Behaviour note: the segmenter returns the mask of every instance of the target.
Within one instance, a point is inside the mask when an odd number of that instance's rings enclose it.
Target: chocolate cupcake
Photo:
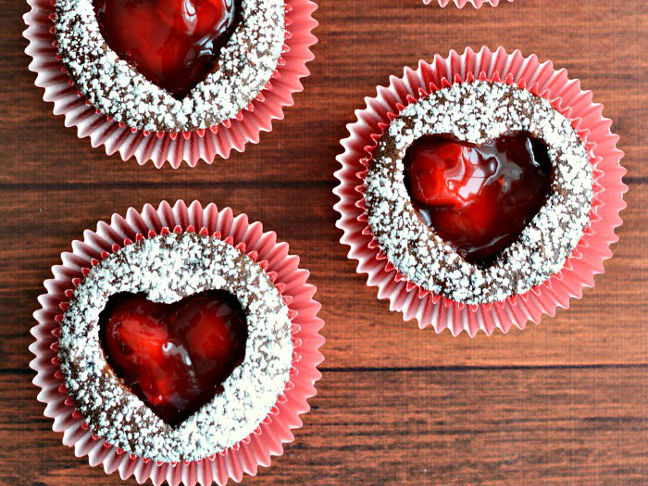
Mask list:
[[[441,7],[445,7],[452,4],[459,8],[463,8],[468,5],[478,9],[485,5],[495,7],[500,4],[500,0],[437,0],[436,1]],[[423,0],[423,4],[432,4],[435,0]],[[508,2],[512,2],[514,0],[507,0]]]
[[[75,290],[61,321],[58,355],[65,386],[77,409],[95,434],[111,444],[140,457],[170,462],[199,460],[229,448],[251,434],[268,414],[288,381],[292,358],[291,324],[283,298],[264,270],[244,253],[219,239],[194,233],[170,233],[140,240],[110,255],[95,265]]]
[[[584,145],[567,119],[551,107],[548,101],[515,86],[484,81],[454,85],[440,90],[408,106],[392,121],[375,149],[365,180],[365,197],[369,227],[390,262],[406,278],[424,289],[464,304],[488,303],[526,292],[560,270],[582,236],[589,219],[592,197],[592,168]]]
[[[47,404],[45,415],[53,418],[53,429],[64,433],[63,443],[73,447],[78,457],[87,455],[91,465],[102,464],[107,473],[118,470],[123,479],[133,474],[140,483],[150,478],[155,484],[227,483],[228,477],[240,482],[243,472],[254,475],[259,465],[269,465],[271,455],[282,454],[282,443],[293,440],[291,430],[302,425],[299,415],[309,410],[307,399],[315,394],[314,384],[321,376],[316,366],[324,359],[317,349],[325,342],[318,332],[324,323],[316,316],[321,306],[312,298],[316,289],[307,284],[308,272],[298,268],[298,259],[289,255],[286,243],[277,243],[275,233],[264,231],[259,223],[249,223],[245,215],[234,217],[231,210],[179,202],[172,207],[164,201],[157,209],[147,205],[141,212],[130,209],[126,219],[114,214],[109,224],[99,223],[96,232],[84,231],[84,241],[73,243],[73,253],[62,254],[63,265],[53,267],[54,278],[46,282],[47,293],[39,299],[43,307],[34,314],[39,324],[31,330],[37,341],[29,348],[37,356],[30,365],[38,372],[34,381],[42,390],[38,398]]]
[[[77,126],[79,137],[89,136],[93,146],[104,145],[108,155],[117,152],[125,160],[134,156],[141,165],[151,160],[158,168],[167,162],[176,169],[183,162],[194,167],[200,159],[210,163],[218,156],[228,158],[232,150],[243,151],[248,142],[258,143],[261,132],[271,130],[272,121],[283,117],[283,108],[293,104],[293,94],[303,89],[300,79],[310,73],[305,64],[313,58],[310,47],[317,41],[311,32],[317,24],[311,15],[317,6],[309,0],[188,0],[170,1],[148,0],[64,0],[51,3],[47,0],[28,0],[33,9],[24,17],[28,27],[24,35],[30,42],[26,52],[34,59],[29,68],[38,73],[36,85],[45,88],[45,100],[54,102],[54,112],[65,116],[67,126]]]
[[[183,0],[175,9],[172,2],[108,0],[56,0],[55,26],[60,57],[75,85],[94,107],[114,120],[135,129],[159,132],[188,132],[213,126],[234,117],[254,100],[269,81],[277,65],[284,41],[284,0]]]
[[[621,222],[618,213],[624,207],[621,153],[616,147],[618,137],[609,131],[611,121],[602,117],[600,106],[593,103],[591,93],[581,91],[563,70],[554,70],[551,63],[540,63],[537,57],[484,48],[477,52],[469,48],[462,54],[452,51],[448,57],[436,56],[432,63],[421,62],[416,70],[406,68],[402,78],[392,77],[388,87],[379,87],[377,97],[368,99],[366,108],[357,111],[358,121],[349,126],[350,136],[342,141],[345,152],[337,158],[343,167],[335,173],[340,182],[334,191],[340,199],[335,207],[341,216],[336,225],[344,231],[341,242],[350,246],[349,258],[358,259],[358,272],[368,273],[368,284],[379,286],[379,297],[390,299],[390,309],[402,311],[405,320],[416,318],[421,328],[432,326],[438,332],[448,328],[453,334],[501,331],[506,332],[513,326],[524,328],[528,321],[538,322],[544,314],[553,315],[558,307],[567,307],[570,299],[582,297],[582,289],[593,285],[593,276],[603,271],[602,261],[612,255],[609,246],[617,240],[614,230]]]

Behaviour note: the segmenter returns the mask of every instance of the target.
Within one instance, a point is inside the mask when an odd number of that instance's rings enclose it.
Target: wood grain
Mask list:
[[[324,375],[310,413],[292,445],[256,478],[244,478],[244,484],[469,485],[648,485],[648,338],[645,330],[648,313],[648,167],[645,162],[648,115],[648,54],[644,51],[648,22],[645,0],[524,0],[483,10],[425,7],[417,0],[331,0],[319,2],[316,59],[295,104],[261,141],[227,161],[176,170],[141,167],[92,148],[50,111],[27,68],[20,16],[28,9],[22,0],[0,0],[0,125],[3,137],[0,146],[0,311],[0,486],[117,484],[118,478],[91,468],[65,448],[44,417],[28,370],[31,316],[50,267],[83,231],[116,212],[166,199],[198,199],[245,212],[288,241],[318,286],[326,337]],[[603,105],[621,139],[630,190],[615,255],[584,299],[523,332],[472,339],[418,330],[414,322],[404,323],[364,282],[338,241],[332,193],[339,143],[362,100],[404,67],[466,45],[517,48],[568,69]]]
[[[319,394],[312,402],[314,409],[305,419],[305,427],[296,433],[296,440],[269,469],[262,469],[259,478],[244,480],[244,484],[312,484],[336,486],[340,484],[395,485],[411,484],[424,485],[454,484],[469,485],[645,485],[647,451],[630,437],[648,434],[648,387],[645,367],[578,368],[381,370],[325,371]],[[0,374],[1,398],[22,412],[20,416],[0,415],[0,451],[4,460],[0,480],[5,484],[55,485],[116,484],[116,477],[109,477],[59,446],[59,437],[50,430],[50,424],[32,404],[34,391],[21,374]]]

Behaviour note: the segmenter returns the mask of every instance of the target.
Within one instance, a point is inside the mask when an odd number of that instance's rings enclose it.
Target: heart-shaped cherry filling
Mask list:
[[[210,73],[222,47],[226,44],[234,28],[239,9],[234,3],[240,0],[95,0],[95,12],[104,39],[120,58],[128,61],[144,76],[179,99],[183,97]]]
[[[208,291],[185,298],[173,304],[153,303],[142,295],[123,293],[112,296],[100,317],[100,330],[102,346],[108,363],[116,375],[156,414],[170,425],[178,425],[222,390],[222,383],[243,360],[247,336],[247,326],[244,312],[236,297],[224,291]]]
[[[468,262],[485,266],[492,264],[499,253],[513,243],[529,222],[543,206],[550,192],[552,168],[547,147],[543,142],[524,132],[504,135],[496,140],[480,146],[458,141],[444,135],[425,136],[416,141],[408,150],[405,158],[406,184],[414,206],[423,222],[432,228],[438,236],[453,245]]]

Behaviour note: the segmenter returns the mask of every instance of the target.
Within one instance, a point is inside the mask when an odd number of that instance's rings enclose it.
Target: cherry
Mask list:
[[[104,353],[108,363],[116,375],[165,422],[175,426],[183,421],[222,390],[221,385],[243,359],[247,337],[247,327],[244,313],[238,300],[232,295],[224,291],[207,291],[168,305],[149,301],[144,296],[125,293],[112,296],[100,317],[100,331]]]
[[[221,49],[227,42],[233,29],[238,8],[234,3],[240,0],[95,0],[95,11],[102,34],[110,47],[123,59],[127,60],[145,77],[178,98],[182,98],[211,71]]]
[[[493,263],[499,253],[515,241],[524,228],[540,209],[547,199],[551,184],[551,165],[546,144],[528,134],[523,132],[503,136],[496,140],[480,146],[458,141],[443,135],[425,136],[416,141],[408,150],[405,158],[406,182],[413,204],[422,220],[443,239],[453,245],[468,262],[486,266]]]

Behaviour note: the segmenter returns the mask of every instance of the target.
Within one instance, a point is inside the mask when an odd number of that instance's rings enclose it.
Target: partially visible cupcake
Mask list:
[[[199,205],[170,207],[164,204],[156,211],[147,207],[142,215],[129,214],[134,227],[113,224],[102,236],[86,234],[88,248],[77,247],[76,263],[96,252],[92,247],[98,244],[100,253],[79,269],[65,268],[49,286],[50,292],[44,300],[62,310],[53,320],[48,307],[36,314],[40,324],[33,331],[39,340],[32,348],[37,357],[31,365],[39,372],[35,382],[44,389],[40,398],[52,405],[47,411],[73,440],[78,455],[89,455],[91,464],[102,462],[107,471],[124,468],[123,461],[133,465],[133,474],[142,474],[157,483],[166,480],[176,485],[179,470],[186,484],[196,484],[196,471],[202,471],[201,481],[225,483],[230,476],[240,482],[242,471],[254,474],[259,464],[268,464],[270,455],[281,453],[281,443],[291,438],[290,429],[301,425],[298,414],[308,410],[306,399],[314,393],[313,382],[320,377],[316,367],[322,358],[317,349],[323,341],[317,332],[322,325],[315,315],[320,306],[312,300],[313,288],[304,284],[304,272],[296,269],[281,244],[273,246],[274,236],[240,218],[232,219],[229,210],[219,212],[211,205],[203,210]],[[67,287],[61,302],[54,304],[59,287]],[[114,242],[119,232],[127,236],[121,245]],[[180,223],[170,230],[161,221]],[[197,220],[199,231],[186,221]]]
[[[608,245],[617,239],[613,231],[620,223],[617,213],[624,207],[621,154],[615,147],[617,137],[609,132],[610,121],[601,118],[599,105],[591,104],[591,96],[573,88],[564,71],[554,71],[550,65],[538,63],[536,57],[525,58],[517,51],[508,55],[502,48],[493,53],[484,47],[478,54],[469,49],[462,55],[452,52],[448,58],[436,57],[433,64],[421,62],[417,71],[407,69],[402,79],[394,78],[388,89],[379,89],[377,104],[370,100],[350,129],[351,137],[342,141],[346,152],[339,157],[343,167],[336,174],[341,183],[334,192],[340,197],[338,226],[345,231],[341,241],[352,246],[349,256],[359,260],[358,271],[369,273],[368,283],[380,286],[379,296],[390,298],[392,309],[402,310],[406,319],[416,318],[422,328],[431,325],[438,331],[448,328],[454,333],[501,330],[507,332],[513,324],[521,328],[530,320],[537,322],[544,313],[552,314],[593,282],[593,275],[602,271],[602,261],[611,255]],[[605,206],[607,218],[599,217]]]
[[[64,0],[55,2],[55,7],[38,5],[41,0],[32,0],[35,4],[25,19],[30,26],[25,35],[34,43],[40,34],[53,36],[51,50],[39,43],[26,49],[35,60],[31,67],[39,73],[48,73],[57,62],[78,99],[72,107],[69,91],[60,84],[61,72],[36,82],[52,92],[50,98],[64,108],[55,112],[66,114],[84,135],[92,136],[94,145],[105,144],[108,152],[119,150],[124,159],[134,155],[141,164],[150,159],[159,166],[168,160],[175,168],[184,160],[194,166],[201,157],[210,163],[216,154],[227,157],[232,147],[241,150],[247,141],[257,142],[260,130],[269,131],[272,119],[281,117],[282,108],[292,103],[292,93],[301,90],[300,78],[309,73],[304,64],[313,57],[308,48],[316,41],[310,32],[316,23],[310,16],[315,7],[309,0],[184,0],[177,2],[162,0]],[[91,123],[78,113],[85,102],[96,110]],[[44,10],[51,10],[49,26],[42,24]],[[52,34],[42,34],[53,25]]]
[[[60,57],[72,81],[82,94],[97,110],[116,121],[136,130],[167,133],[189,132],[214,126],[233,118],[256,98],[270,80],[282,51],[285,35],[284,0],[185,0],[178,2],[151,0],[57,0],[54,21]]]
[[[495,7],[499,5],[500,1],[505,1],[503,0],[437,0],[439,5],[442,7],[445,7],[452,3],[459,8],[462,8],[468,5],[470,5],[476,8],[480,8],[485,5],[487,5]],[[423,0],[423,3],[428,4],[432,3],[436,0]],[[508,2],[512,2],[514,0],[507,0]]]

